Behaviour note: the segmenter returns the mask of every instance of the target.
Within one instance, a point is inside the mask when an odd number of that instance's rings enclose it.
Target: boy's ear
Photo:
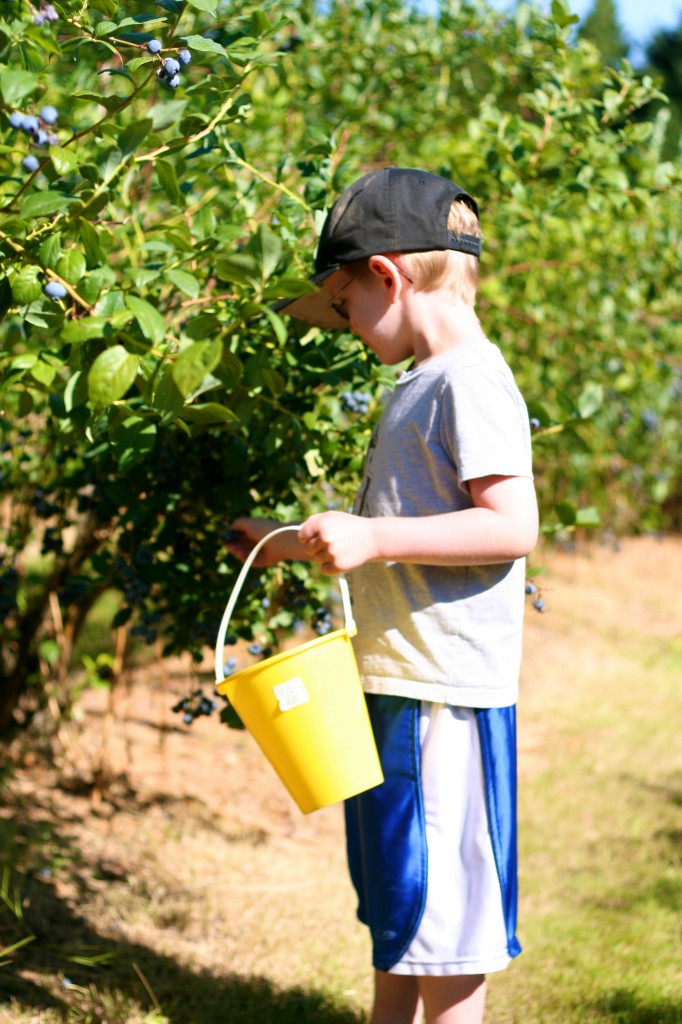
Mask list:
[[[368,262],[368,269],[376,276],[380,279],[381,284],[389,290],[393,288],[399,283],[400,275],[394,263],[386,256],[380,254],[369,257]]]

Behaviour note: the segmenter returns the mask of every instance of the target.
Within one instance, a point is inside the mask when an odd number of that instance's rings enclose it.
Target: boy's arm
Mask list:
[[[521,477],[489,476],[467,481],[475,507],[427,517],[388,517],[366,518],[338,512],[314,514],[301,527],[298,538],[310,558],[320,563],[323,573],[345,572],[369,561],[394,561],[418,564],[466,566],[508,562],[528,554],[534,548],[538,534],[538,513],[534,487],[531,478]]]

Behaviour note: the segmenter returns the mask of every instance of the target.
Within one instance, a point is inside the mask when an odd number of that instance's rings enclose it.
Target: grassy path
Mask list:
[[[370,997],[368,937],[354,919],[354,899],[346,874],[339,807],[301,817],[248,737],[204,719],[188,732],[167,710],[186,683],[182,675],[164,680],[163,673],[133,686],[118,698],[113,723],[100,693],[86,695],[83,724],[68,739],[58,774],[29,760],[12,782],[0,819],[0,849],[22,891],[24,924],[0,910],[0,947],[29,929],[37,938],[0,967],[0,1021],[16,1024],[361,1024]],[[545,614],[528,609],[520,718],[521,896],[520,933],[525,953],[505,972],[490,979],[488,1024],[682,1024],[682,539],[627,541],[620,552],[595,547],[579,554],[549,553],[541,557]],[[88,784],[104,750],[111,781],[103,796]]]

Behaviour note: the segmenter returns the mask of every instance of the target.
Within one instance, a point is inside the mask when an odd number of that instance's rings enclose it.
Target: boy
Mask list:
[[[359,918],[371,928],[376,985],[371,1024],[417,1024],[424,1016],[427,1024],[479,1024],[483,1020],[486,973],[503,968],[521,950],[516,937],[515,711],[524,600],[524,557],[535,545],[538,527],[527,410],[499,350],[486,339],[474,311],[480,238],[477,203],[459,187],[440,176],[413,169],[387,168],[362,177],[339,198],[326,220],[317,253],[314,293],[278,304],[286,313],[325,327],[351,328],[385,365],[413,361],[399,379],[372,439],[353,513],[327,512],[311,516],[295,535],[281,535],[265,548],[260,565],[284,559],[314,559],[325,573],[351,572],[355,616],[361,627],[355,647],[386,782],[348,801],[345,807],[349,868],[359,899]],[[243,536],[231,549],[241,557],[275,524],[265,520],[239,519],[231,526]]]

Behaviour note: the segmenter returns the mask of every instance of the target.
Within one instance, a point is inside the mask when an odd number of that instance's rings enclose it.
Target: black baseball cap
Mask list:
[[[462,200],[479,216],[477,202],[458,185],[443,177],[418,169],[387,167],[363,176],[342,193],[325,220],[315,259],[315,271],[309,280],[317,288],[303,296],[281,300],[273,306],[275,310],[316,325],[328,328],[347,328],[347,323],[329,306],[327,293],[319,287],[325,279],[337,270],[359,259],[382,253],[454,250],[480,257],[481,241],[479,237],[453,232],[446,225],[453,200]]]

